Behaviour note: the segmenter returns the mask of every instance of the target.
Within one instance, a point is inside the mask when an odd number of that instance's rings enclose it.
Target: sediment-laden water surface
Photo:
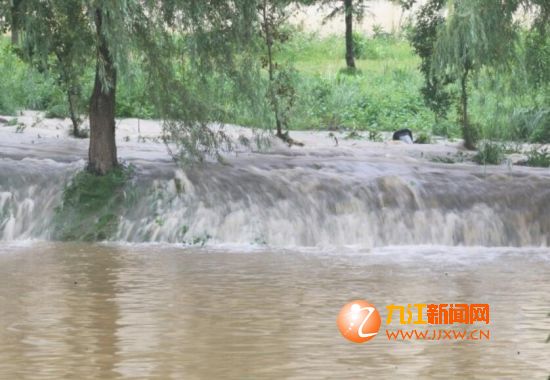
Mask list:
[[[146,379],[242,379],[413,378],[545,379],[550,373],[550,343],[545,343],[550,330],[550,264],[548,251],[543,249],[418,247],[407,246],[360,251],[279,251],[261,250],[240,252],[206,249],[187,249],[164,245],[96,245],[49,243],[0,246],[0,379],[49,379],[70,378],[93,379],[141,378]],[[383,333],[387,315],[384,305],[432,302],[489,303],[491,308],[491,339],[487,341],[389,341]],[[362,345],[347,342],[338,332],[335,321],[340,307],[353,298],[366,298],[380,308],[384,327],[375,339]]]

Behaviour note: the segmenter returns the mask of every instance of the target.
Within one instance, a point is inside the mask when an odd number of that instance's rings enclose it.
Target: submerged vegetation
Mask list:
[[[524,165],[534,167],[542,167],[546,168],[550,167],[550,153],[547,148],[538,149],[534,148],[529,152],[528,152],[526,161],[523,162]]]
[[[122,209],[129,206],[133,199],[131,189],[132,167],[124,167],[120,166],[102,177],[85,171],[78,172],[64,190],[62,204],[56,209],[54,238],[65,241],[97,241],[109,239],[116,233],[118,226],[119,214]]]
[[[472,159],[479,164],[484,165],[498,165],[503,161],[504,157],[504,149],[500,144],[496,143],[488,142],[484,142],[480,147],[478,153]]]

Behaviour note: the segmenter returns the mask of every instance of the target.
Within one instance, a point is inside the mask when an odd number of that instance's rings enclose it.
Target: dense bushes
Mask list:
[[[337,75],[316,75],[302,78],[299,88],[299,97],[294,126],[299,129],[306,128],[318,128],[322,129],[339,127],[354,128],[362,130],[372,129],[383,130],[392,130],[398,128],[410,128],[414,130],[429,129],[433,118],[431,114],[423,105],[422,101],[418,96],[415,85],[403,87],[402,83],[413,82],[413,73],[397,69],[382,77],[373,77],[367,72],[352,76],[343,74]]]
[[[547,168],[550,167],[550,153],[547,148],[538,150],[534,148],[527,154],[527,160],[523,163],[527,166],[538,167],[543,167]]]
[[[390,36],[368,38],[359,34],[355,35],[358,71],[350,75],[343,71],[344,40],[336,35],[320,39],[314,35],[295,32],[279,54],[280,59],[293,65],[299,73],[294,84],[297,92],[296,102],[290,122],[291,129],[324,129],[347,128],[353,130],[393,130],[406,127],[418,132],[432,133],[436,135],[456,137],[461,135],[457,120],[456,110],[451,107],[447,116],[435,118],[421,97],[420,89],[423,85],[423,79],[418,69],[420,61],[406,41]],[[548,94],[544,86],[533,88],[529,83],[525,65],[520,64],[508,73],[496,73],[485,70],[472,80],[470,108],[472,131],[477,139],[511,140],[531,142],[547,142],[550,132]],[[242,116],[232,117],[232,122],[250,125],[259,125],[252,114],[240,111],[229,114]],[[451,97],[456,97],[459,90],[457,84],[451,84],[448,89]],[[517,57],[520,61],[526,57],[520,50]]]
[[[7,39],[0,38],[0,113],[6,115],[14,115],[18,109],[37,109],[44,110],[58,108],[66,108],[66,103],[61,92],[54,79],[44,73],[39,73],[38,71],[31,69],[19,59],[12,49]]]
[[[63,118],[68,117],[68,111],[67,96],[57,79],[48,71],[39,72],[22,61],[13,50],[7,38],[0,38],[0,88],[0,114],[7,115],[15,115],[17,111],[25,109],[41,110],[45,112],[45,116],[51,118]],[[117,100],[117,117],[128,117],[153,118],[159,115],[151,100],[150,95],[147,90],[147,81],[138,61],[131,61],[130,75],[119,77]],[[87,109],[89,96],[86,94],[91,94],[94,75],[94,67],[87,67],[83,80],[81,102],[79,109]]]
[[[393,130],[402,126],[417,130],[431,131],[433,117],[431,113],[424,105],[418,93],[421,79],[416,70],[417,61],[406,42],[389,37],[369,39],[356,34],[360,58],[356,63],[359,69],[352,73],[342,70],[344,49],[343,39],[333,36],[322,39],[309,34],[296,33],[279,54],[278,59],[286,64],[292,65],[298,73],[295,77],[296,100],[290,118],[290,129],[326,129],[345,128],[357,130]],[[239,116],[232,121],[238,124],[260,124],[250,113],[237,111],[228,113]]]
[[[498,165],[503,161],[504,157],[504,149],[499,143],[486,142],[481,145],[477,154],[472,159],[479,164],[484,165]]]

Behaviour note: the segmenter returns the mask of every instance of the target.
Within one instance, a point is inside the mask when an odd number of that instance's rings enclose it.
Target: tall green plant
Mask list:
[[[268,73],[269,83],[268,98],[274,114],[276,127],[276,136],[291,144],[295,143],[288,135],[289,122],[290,114],[296,98],[296,91],[294,87],[293,74],[293,69],[289,66],[276,61],[275,56],[275,49],[279,48],[283,44],[289,39],[288,31],[283,28],[283,26],[288,17],[287,9],[290,3],[288,0],[262,0],[257,9],[260,15],[261,35],[265,49],[262,58],[262,62]],[[286,129],[286,134],[282,131]]]
[[[475,126],[471,123],[468,111],[469,83],[472,74],[479,72],[485,66],[499,66],[505,64],[513,53],[513,42],[517,39],[512,18],[512,13],[506,5],[499,2],[476,0],[464,0],[460,1],[450,1],[448,8],[449,15],[445,25],[440,27],[435,45],[433,71],[440,76],[451,75],[457,77],[460,88],[460,101],[458,105],[459,120],[462,126],[465,147],[474,150],[478,131]]]
[[[416,15],[416,22],[411,32],[407,36],[415,51],[421,59],[420,70],[424,78],[424,85],[421,90],[425,103],[434,113],[436,123],[445,118],[452,101],[451,96],[446,86],[452,82],[452,77],[449,75],[439,75],[432,70],[433,55],[438,31],[445,23],[445,19],[443,15],[443,11],[445,4],[445,0],[430,0],[421,6]]]
[[[17,46],[25,59],[42,70],[51,72],[57,79],[59,87],[63,89],[66,99],[68,114],[73,126],[73,136],[80,137],[79,127],[83,116],[86,112],[83,106],[87,95],[82,93],[82,85],[84,73],[91,60],[88,56],[89,48],[93,43],[94,37],[90,30],[85,28],[79,31],[78,37],[76,37],[72,24],[81,25],[86,23],[87,19],[82,7],[78,2],[62,1],[40,2],[32,5],[28,2],[22,1],[20,5],[22,14],[37,14],[41,15],[40,22],[36,22],[33,18],[28,18],[21,46]]]

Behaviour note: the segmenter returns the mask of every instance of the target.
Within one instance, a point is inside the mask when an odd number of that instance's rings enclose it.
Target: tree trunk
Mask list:
[[[96,67],[95,80],[93,91],[90,103],[90,138],[88,170],[99,175],[104,175],[118,165],[115,137],[115,106],[116,84],[116,69],[105,38],[102,32],[102,13],[100,8],[96,12],[96,24],[98,43]],[[103,72],[103,79],[99,76]]]
[[[465,69],[461,78],[461,114],[464,143],[464,146],[468,149],[475,149],[475,141],[473,132],[469,123],[468,116],[468,104],[467,83],[469,71],[468,69]]]
[[[264,26],[264,32],[267,48],[267,56],[268,72],[270,84],[270,91],[273,91],[274,79],[274,70],[272,46],[273,46],[273,37],[268,12],[268,7],[267,0],[264,0],[262,13]],[[275,115],[276,127],[276,135],[283,138],[282,125],[279,114],[279,107],[278,102],[277,95],[272,93],[271,95],[271,99]]]
[[[353,5],[352,0],[344,0],[345,21],[346,27],[345,33],[346,51],[346,63],[348,68],[352,69],[356,69],[355,62],[354,53],[353,30]]]
[[[73,84],[75,80],[72,75],[69,68],[67,66],[62,49],[56,49],[55,54],[57,58],[58,64],[61,69],[61,74],[59,84],[65,88],[67,99],[68,104],[69,116],[73,125],[73,137],[81,137],[79,129],[80,122],[79,112],[77,112],[77,99],[75,99],[80,91],[77,88],[78,85]]]
[[[11,34],[11,42],[13,46],[17,46],[19,41],[19,34],[17,30],[12,27]]]
[[[79,129],[80,119],[76,110],[76,106],[73,92],[75,91],[70,87],[67,90],[67,98],[69,110],[69,116],[71,120],[73,127],[73,136],[76,137],[80,137],[80,133]]]
[[[10,9],[11,15],[11,29],[10,27],[11,41],[12,45],[15,46],[19,44],[19,39],[20,17],[20,12],[21,0],[13,1]]]

